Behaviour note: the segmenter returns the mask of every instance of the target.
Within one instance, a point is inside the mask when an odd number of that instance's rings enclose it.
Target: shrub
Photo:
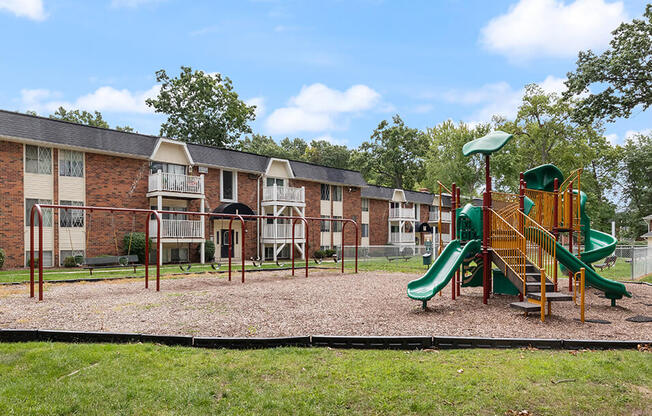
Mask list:
[[[324,249],[325,255],[325,257],[331,257],[335,255],[336,254],[336,250],[332,249],[326,249],[325,251]]]
[[[0,268],[2,268],[5,260],[5,254],[4,250],[0,248]]]
[[[332,257],[336,252],[335,250],[331,249],[325,249],[323,250],[319,249],[321,250],[316,250],[313,255],[314,257],[318,259],[328,257]]]
[[[78,263],[77,262],[76,258],[73,256],[68,256],[70,257],[66,257],[63,262],[64,267],[70,268],[71,267],[76,267]]]
[[[141,232],[126,233],[123,239],[124,255],[133,254],[138,256],[139,263],[144,264],[145,260],[145,233]],[[154,246],[151,239],[149,241],[150,248]],[[131,241],[131,248],[130,245],[130,239]]]
[[[206,240],[204,248],[205,260],[206,261],[210,262],[214,260],[215,252],[216,248],[214,242],[210,240]],[[201,244],[198,249],[198,252],[201,248]]]

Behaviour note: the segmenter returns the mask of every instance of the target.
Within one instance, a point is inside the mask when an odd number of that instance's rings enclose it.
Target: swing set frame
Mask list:
[[[113,207],[79,206],[51,204],[36,204],[31,208],[30,237],[30,297],[35,297],[35,246],[35,216],[38,221],[39,234],[38,239],[38,301],[43,300],[43,209],[81,210],[90,212],[97,211],[115,213],[115,212],[140,214],[147,214],[145,228],[145,288],[149,288],[149,255],[150,223],[152,215],[156,221],[156,291],[160,291],[160,261],[162,214],[182,214],[192,216],[202,216],[210,218],[229,219],[229,240],[228,281],[232,280],[232,265],[233,249],[232,234],[233,220],[237,219],[241,222],[243,234],[241,248],[241,282],[245,283],[245,252],[246,240],[244,236],[245,226],[245,219],[275,219],[292,220],[292,276],[295,276],[295,227],[299,220],[305,224],[305,246],[304,250],[305,264],[305,277],[308,277],[309,261],[308,251],[310,242],[309,237],[309,221],[325,221],[342,223],[341,231],[343,236],[347,224],[352,224],[355,230],[355,258],[354,273],[358,273],[359,225],[353,219],[290,216],[256,215],[160,210]],[[341,273],[344,273],[344,237],[342,237],[341,263]]]

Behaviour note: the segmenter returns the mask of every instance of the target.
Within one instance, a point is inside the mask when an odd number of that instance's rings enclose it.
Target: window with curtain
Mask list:
[[[362,212],[368,212],[369,210],[369,200],[366,198],[362,198],[361,201],[361,208]]]
[[[26,198],[25,201],[25,225],[30,227],[31,223],[31,211],[32,207],[36,204],[52,204],[51,200],[42,199],[38,199]],[[43,227],[52,227],[53,223],[52,208],[42,208],[43,218]],[[38,220],[35,213],[36,226],[38,226]]]
[[[325,184],[321,184],[321,200],[324,201],[329,201],[330,199],[330,185]]]
[[[361,237],[369,237],[369,224],[361,224]]]
[[[334,186],[332,187],[333,197],[333,201],[342,201],[342,187],[340,186]]]
[[[233,171],[226,170],[222,170],[222,177],[221,196],[221,200],[231,201],[235,200],[235,175]]]
[[[321,232],[329,232],[330,230],[330,226],[331,222],[329,221],[321,221],[321,225],[320,228]],[[320,216],[323,218],[329,218],[328,216],[322,215]]]
[[[25,148],[25,172],[29,173],[44,174],[52,174],[52,149],[38,146],[26,145]]]
[[[60,150],[59,171],[59,176],[78,177],[84,177],[84,162],[83,153],[81,152],[66,150]]]
[[[339,221],[335,221],[334,223],[333,221],[333,231],[336,232],[341,232],[342,230],[343,223]],[[338,219],[342,219],[342,216],[334,216],[331,218]]]
[[[59,215],[60,227],[80,228],[84,226],[84,214],[83,210],[66,209],[59,209]],[[77,201],[61,200],[60,203],[62,205],[83,206],[83,202]]]
[[[266,179],[266,186],[271,187],[275,185],[279,187],[283,187],[284,185],[284,179],[280,178],[273,178],[269,177],[267,178]]]

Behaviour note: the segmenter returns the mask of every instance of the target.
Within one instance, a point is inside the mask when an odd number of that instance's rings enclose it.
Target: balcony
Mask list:
[[[204,176],[191,176],[182,174],[166,173],[160,171],[149,176],[148,192],[167,192],[204,195]]]
[[[415,244],[415,234],[413,233],[407,233],[394,232],[390,233],[390,243],[395,244]]]
[[[451,212],[443,211],[442,214],[441,218],[442,222],[446,223],[450,223],[451,221]],[[434,211],[429,213],[429,222],[438,222],[439,220],[439,213],[438,211]]]
[[[302,188],[279,186],[273,185],[275,186],[265,186],[263,189],[263,196],[262,201],[265,202],[303,204],[305,204],[305,188],[301,187]]]
[[[284,223],[280,224],[264,224],[263,227],[262,239],[268,241],[282,241],[291,242],[292,236],[292,225],[288,223]],[[295,242],[304,239],[304,224],[295,224]]]
[[[390,220],[410,220],[415,221],[415,208],[397,207],[394,208],[390,208],[390,212],[389,217]]]
[[[163,219],[161,222],[161,239],[204,239],[204,230],[201,220],[177,220]],[[156,225],[156,221],[150,221],[150,237],[156,240],[157,234]]]

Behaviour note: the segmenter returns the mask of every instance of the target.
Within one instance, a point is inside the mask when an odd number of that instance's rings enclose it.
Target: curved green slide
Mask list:
[[[409,282],[407,288],[407,293],[410,298],[422,301],[424,309],[427,301],[446,286],[465,259],[470,256],[474,255],[481,250],[481,244],[480,240],[472,240],[462,246],[460,240],[455,239],[449,243],[424,275],[420,278]]]
[[[560,243],[556,243],[556,258],[561,264],[569,270],[574,273],[578,272],[583,266],[585,269],[585,274],[586,284],[599,290],[604,292],[606,297],[609,299],[620,299],[624,296],[631,297],[631,295],[626,289],[625,284],[607,279],[600,276],[588,265],[564,248]]]

